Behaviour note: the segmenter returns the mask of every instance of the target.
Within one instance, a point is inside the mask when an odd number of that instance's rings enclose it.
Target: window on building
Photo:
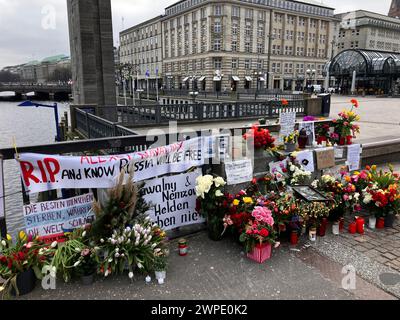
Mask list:
[[[238,35],[238,25],[237,23],[233,23],[232,26],[232,34],[234,35]]]
[[[216,5],[214,8],[214,14],[217,16],[221,16],[222,14],[222,5]]]
[[[251,47],[250,42],[245,42],[245,52],[247,53],[251,53]]]
[[[245,18],[248,19],[253,19],[253,10],[251,9],[246,9],[245,14]]]
[[[221,51],[221,46],[222,42],[221,39],[214,39],[214,51]]]
[[[234,40],[232,42],[232,52],[237,52],[238,51],[238,47],[237,42],[238,41]]]
[[[217,33],[221,33],[222,31],[222,27],[221,22],[217,21],[214,23],[214,32]]]
[[[249,59],[245,59],[245,63],[244,63],[246,71],[247,70],[251,69],[251,60]]]
[[[264,47],[263,43],[258,43],[257,46],[257,53],[259,54],[263,54],[264,52]]]
[[[240,7],[234,6],[232,8],[232,17],[234,17],[239,18],[240,16]]]
[[[215,58],[213,59],[214,69],[217,70],[221,70],[222,68],[222,58]]]
[[[234,58],[232,60],[232,69],[238,69],[238,59]]]

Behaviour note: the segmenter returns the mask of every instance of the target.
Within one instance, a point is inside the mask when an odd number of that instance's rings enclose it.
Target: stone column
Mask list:
[[[96,104],[99,106],[111,106],[116,105],[114,51],[113,53],[113,36],[111,6],[110,0],[67,0],[70,40],[74,104]]]

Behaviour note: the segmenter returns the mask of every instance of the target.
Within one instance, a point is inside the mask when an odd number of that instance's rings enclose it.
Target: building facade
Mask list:
[[[120,63],[123,65],[129,64],[131,67],[131,75],[135,82],[135,88],[142,89],[146,89],[148,84],[150,89],[155,89],[157,82],[160,89],[163,76],[162,51],[162,26],[161,22],[162,16],[157,17],[125,30],[120,33]]]
[[[331,58],[333,41],[338,27],[338,21],[334,16],[334,10],[317,3],[308,1],[263,0],[259,1],[241,0],[222,1],[212,0],[183,0],[167,8],[162,19],[164,82],[167,88],[219,91],[229,90],[271,88],[287,90],[301,90],[307,85],[316,83],[323,84],[324,80],[322,74],[324,64]]]
[[[145,89],[149,78],[150,87],[154,89],[157,77],[159,85],[169,89],[205,90],[212,91],[270,88],[289,90],[299,90],[314,83],[323,84],[324,80],[322,73],[324,64],[333,57],[333,46],[339,26],[338,19],[334,17],[334,10],[311,0],[297,1],[275,0],[261,0],[256,2],[249,0],[183,0],[172,5],[165,9],[165,14],[128,29],[120,33],[120,50],[121,64],[131,64],[136,72],[135,81],[138,88]]]
[[[363,10],[356,10],[358,11],[349,12],[336,15],[337,18],[341,20],[340,28],[337,41],[337,53],[341,52],[348,49],[360,49],[375,50],[389,52],[400,52],[400,20],[398,19]]]
[[[400,0],[392,0],[392,1],[388,15],[389,17],[393,17],[395,18],[400,17]]]

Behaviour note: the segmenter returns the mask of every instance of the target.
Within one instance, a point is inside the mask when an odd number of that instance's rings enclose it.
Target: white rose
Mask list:
[[[295,170],[296,172],[296,168],[293,164],[290,168],[290,171],[294,172]]]
[[[225,195],[219,190],[218,189],[215,193],[216,198],[217,197],[221,197]]]
[[[6,241],[4,240],[2,240],[1,243],[3,246],[6,246]]]
[[[51,245],[52,248],[54,248],[58,245],[57,241],[54,241]]]
[[[218,177],[214,179],[215,186],[217,187],[217,188],[221,186],[225,186],[226,184],[226,183],[222,177]]]

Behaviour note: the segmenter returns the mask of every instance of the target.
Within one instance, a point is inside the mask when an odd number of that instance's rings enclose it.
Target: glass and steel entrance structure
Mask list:
[[[354,89],[357,93],[374,94],[399,94],[400,82],[400,53],[395,53],[369,50],[359,49],[349,49],[341,52],[329,62],[326,64],[324,72],[326,77],[328,75],[335,78],[335,86],[341,93],[348,94]],[[355,73],[355,84],[353,83],[354,71]]]

